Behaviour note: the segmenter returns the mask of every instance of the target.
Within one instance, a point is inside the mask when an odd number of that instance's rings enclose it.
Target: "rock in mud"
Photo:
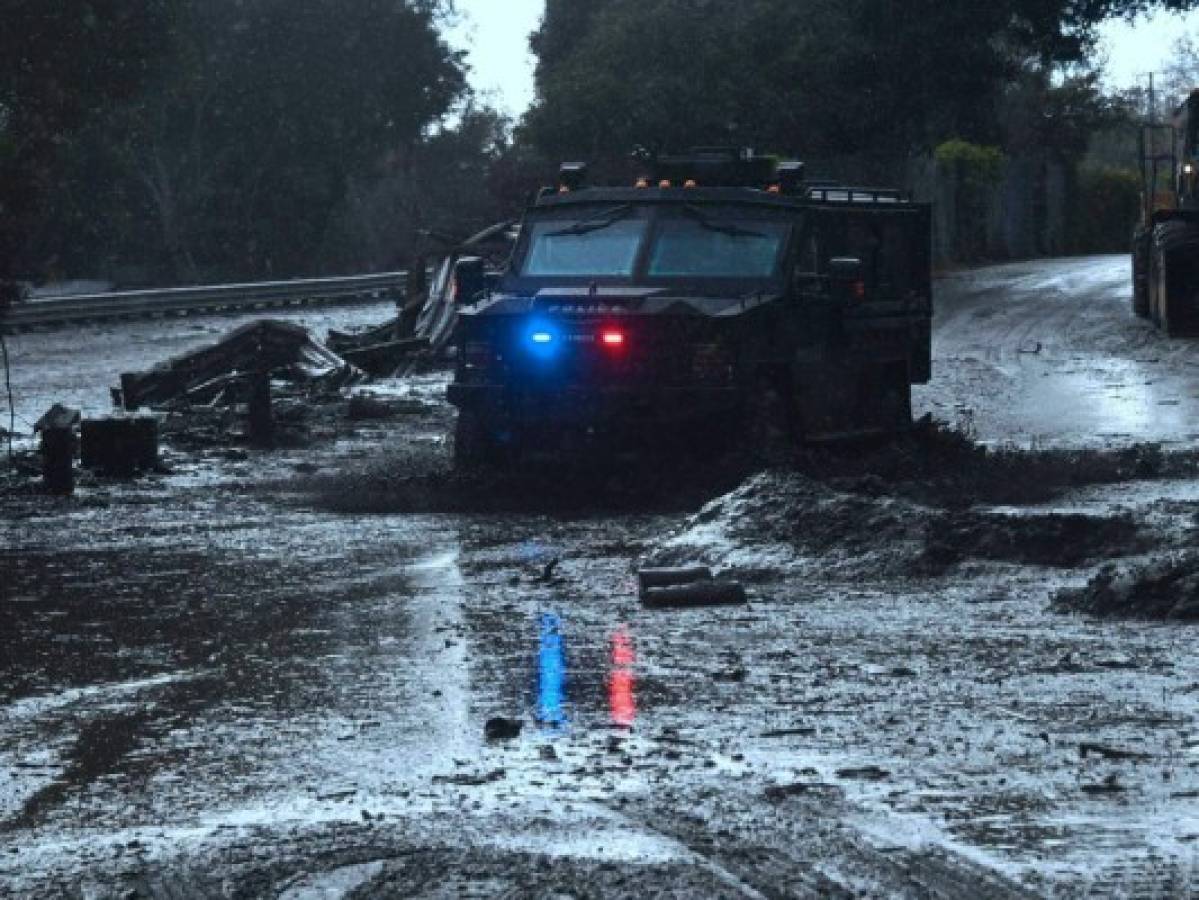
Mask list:
[[[1053,598],[1054,609],[1064,612],[1080,612],[1103,617],[1180,620],[1199,620],[1199,553],[1192,552],[1156,560],[1148,564],[1122,570],[1112,566],[1105,567],[1082,588],[1059,591]]]

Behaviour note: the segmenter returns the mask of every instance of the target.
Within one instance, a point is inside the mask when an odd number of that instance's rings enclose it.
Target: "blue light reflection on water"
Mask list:
[[[556,614],[546,613],[541,616],[538,657],[536,719],[550,730],[563,730],[567,727],[569,719],[566,709],[567,697],[567,671],[563,638],[560,619]]]

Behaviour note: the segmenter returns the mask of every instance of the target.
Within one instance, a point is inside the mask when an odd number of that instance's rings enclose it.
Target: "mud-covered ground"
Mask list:
[[[758,474],[721,470],[573,472],[468,481],[447,475],[442,375],[373,387],[395,417],[354,423],[336,402],[314,414],[287,446],[271,452],[176,444],[164,454],[170,471],[128,485],[84,478],[75,499],[49,501],[9,474],[0,508],[0,892],[21,897],[896,896],[1184,896],[1199,893],[1199,673],[1190,596],[1199,590],[1199,465],[1183,422],[1194,403],[1199,346],[1165,341],[1127,314],[1123,261],[1103,259],[1030,264],[956,275],[941,285],[935,382],[920,391],[919,405],[988,445],[928,424],[897,445],[804,453],[793,466]],[[730,571],[749,588],[748,606],[652,612],[639,605],[634,572],[639,563],[699,561]],[[106,379],[85,360],[71,373],[64,363],[81,334],[45,333],[14,340],[21,395],[45,381],[67,402],[103,404]],[[195,322],[104,327],[106,358],[145,363],[187,347]],[[519,736],[488,741],[485,725],[496,716],[520,722]]]

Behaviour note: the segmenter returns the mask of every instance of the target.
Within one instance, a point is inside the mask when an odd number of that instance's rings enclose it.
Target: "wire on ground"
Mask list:
[[[13,441],[15,428],[15,405],[12,387],[11,374],[7,344],[2,334],[0,334],[0,354],[2,354],[9,411],[9,425],[6,436],[8,456],[10,465],[14,459]]]

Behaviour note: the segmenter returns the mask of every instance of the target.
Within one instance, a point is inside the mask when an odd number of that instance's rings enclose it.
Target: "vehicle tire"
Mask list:
[[[494,464],[498,461],[497,444],[491,437],[482,415],[477,410],[460,409],[455,427],[453,449],[453,462],[455,469],[470,470]]]
[[[1158,291],[1159,309],[1159,322],[1162,332],[1168,337],[1176,337],[1176,328],[1172,320],[1171,299],[1169,290],[1168,269],[1163,257],[1158,269],[1159,287]]]
[[[1167,255],[1159,249],[1156,253],[1156,269],[1155,273],[1158,315],[1157,322],[1163,333],[1168,337],[1175,337],[1178,333],[1178,310],[1175,305],[1172,309],[1172,301],[1176,302],[1178,298],[1171,296],[1170,285],[1170,268],[1167,261]]]
[[[1146,281],[1147,303],[1149,319],[1155,325],[1160,326],[1160,312],[1158,271],[1157,256],[1156,252],[1151,250],[1147,260]]]
[[[1199,325],[1199,225],[1189,221],[1172,220],[1159,224],[1155,231],[1153,256],[1155,267],[1153,282],[1156,286],[1159,323],[1163,331],[1171,337],[1195,333]]]
[[[907,366],[901,363],[884,369],[881,388],[881,413],[884,432],[888,434],[902,434],[912,427],[912,396],[911,381]]]
[[[777,379],[763,378],[754,387],[746,401],[743,435],[747,454],[754,464],[769,467],[784,465],[793,458],[797,441],[792,401]]]
[[[1136,316],[1147,319],[1150,315],[1150,288],[1152,241],[1150,232],[1134,234],[1132,254],[1133,272],[1132,310]]]

